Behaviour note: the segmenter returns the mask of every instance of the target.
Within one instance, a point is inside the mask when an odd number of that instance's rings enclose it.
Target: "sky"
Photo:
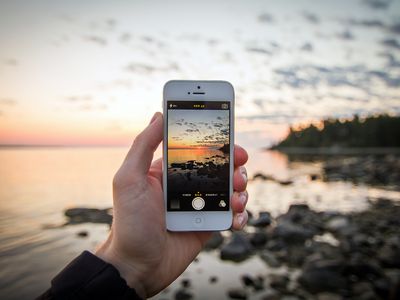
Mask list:
[[[147,124],[155,111],[161,111],[162,89],[165,82],[172,79],[228,80],[234,85],[236,94],[235,136],[238,143],[259,147],[268,146],[284,137],[290,125],[303,124],[330,117],[348,118],[354,114],[367,115],[382,113],[400,114],[400,0],[358,0],[348,1],[314,0],[246,1],[242,0],[204,1],[100,1],[36,1],[0,1],[0,144],[105,145],[129,145],[133,139]]]
[[[172,149],[199,148],[219,148],[229,143],[229,110],[192,110],[168,109],[168,148]]]

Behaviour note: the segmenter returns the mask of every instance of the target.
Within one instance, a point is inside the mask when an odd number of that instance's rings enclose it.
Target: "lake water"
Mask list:
[[[106,237],[108,230],[108,225],[84,224],[52,229],[43,229],[50,224],[60,224],[65,222],[63,211],[67,208],[78,206],[104,208],[112,206],[111,181],[126,153],[127,148],[2,148],[0,152],[0,299],[32,299],[49,287],[50,281],[69,261],[85,249],[94,249],[96,245]],[[268,210],[276,215],[285,211],[291,203],[306,203],[318,210],[337,210],[344,211],[359,210],[366,207],[368,198],[385,197],[400,200],[400,193],[367,186],[359,186],[344,182],[327,183],[320,181],[311,181],[308,174],[320,172],[320,163],[290,163],[286,155],[276,152],[251,150],[249,163],[247,165],[249,176],[257,172],[274,175],[278,179],[293,179],[293,185],[284,186],[276,182],[256,180],[249,182],[248,188],[250,196],[248,207],[253,212]],[[157,299],[171,298],[182,278],[191,278],[194,291],[201,296],[195,299],[223,299],[226,288],[239,284],[239,275],[251,269],[252,274],[270,272],[257,256],[240,264],[220,262],[217,251],[200,253],[198,262],[193,263],[167,291],[155,297]],[[208,280],[211,275],[217,275],[220,281],[214,285],[209,285]],[[90,232],[88,238],[78,238],[77,233],[82,230]]]

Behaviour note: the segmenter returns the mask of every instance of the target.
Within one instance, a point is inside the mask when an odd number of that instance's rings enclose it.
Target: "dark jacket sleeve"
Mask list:
[[[50,289],[35,300],[48,300],[52,299],[57,300],[77,299],[81,300],[96,299],[108,299],[123,300],[127,299],[134,300],[142,300],[136,293],[134,289],[130,288],[114,266],[105,262],[96,256],[87,251],[85,251],[76,258],[68,265],[52,280]]]

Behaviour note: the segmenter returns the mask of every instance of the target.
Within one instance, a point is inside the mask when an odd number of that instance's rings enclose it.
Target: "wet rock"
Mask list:
[[[245,290],[244,289],[235,288],[228,290],[228,292],[227,293],[229,298],[234,299],[246,300],[247,298],[247,294]]]
[[[88,237],[89,234],[88,231],[84,230],[80,231],[77,233],[78,238],[79,237],[84,237],[82,238],[87,237]]]
[[[282,180],[277,182],[280,183],[278,184],[285,186],[293,184],[293,181],[291,180]]]
[[[289,278],[287,275],[283,274],[271,274],[269,277],[270,286],[274,289],[284,293],[285,292],[287,291],[287,286],[289,282]]]
[[[250,243],[255,247],[261,247],[265,245],[268,239],[268,235],[266,232],[262,231],[257,231],[251,235],[250,238]]]
[[[252,246],[243,234],[244,233],[234,232],[232,235],[230,242],[222,247],[220,254],[220,258],[223,260],[231,260],[237,262],[243,261],[244,260],[251,254],[252,250]]]
[[[175,300],[189,300],[193,298],[192,292],[191,294],[187,289],[182,288],[182,289],[177,290],[175,294]]]
[[[187,288],[191,286],[191,282],[190,279],[183,279],[181,282],[182,286],[185,288]]]
[[[400,268],[400,236],[393,236],[386,241],[384,245],[380,250],[378,253],[378,257],[381,262],[385,267],[394,268]]]
[[[112,216],[110,213],[110,209],[83,208],[73,208],[65,210],[64,214],[68,219],[67,225],[73,224],[90,223],[103,223],[111,225],[112,221]]]
[[[275,228],[272,235],[276,238],[282,239],[285,243],[290,244],[300,244],[305,242],[306,240],[311,238],[315,233],[310,230],[296,224],[294,224],[290,222],[285,222],[278,224]]]
[[[332,293],[320,293],[316,295],[316,299],[319,300],[342,300],[343,298],[339,295]]]
[[[273,268],[277,268],[281,266],[281,264],[274,254],[270,251],[266,250],[263,250],[260,254],[260,258],[271,267]]]
[[[259,276],[254,278],[250,275],[246,274],[241,277],[241,280],[245,286],[250,287],[251,287],[256,291],[258,291],[264,289],[264,282],[263,278]]]
[[[344,275],[345,263],[341,260],[319,260],[306,263],[305,267],[303,268],[302,273],[298,279],[298,282],[308,291],[312,293],[329,292],[339,293],[347,288],[347,283],[346,279]]]
[[[333,232],[337,232],[342,230],[350,225],[350,223],[347,217],[343,216],[337,216],[328,221],[326,225],[326,229],[329,231]]]
[[[253,180],[257,179],[266,180],[276,181],[274,180],[276,179],[271,176],[261,173],[256,173],[255,175],[254,173]]]
[[[270,213],[268,212],[260,212],[259,215],[258,219],[254,219],[249,222],[248,224],[255,227],[266,227],[272,223],[272,219]]]
[[[282,297],[280,293],[277,291],[273,289],[269,289],[264,293],[260,296],[260,299],[263,300],[281,300]]]
[[[209,282],[212,284],[216,283],[218,281],[218,277],[216,276],[212,276],[209,278]]]
[[[213,232],[210,238],[206,243],[204,247],[205,250],[209,250],[216,249],[219,247],[220,247],[224,240],[224,238],[220,232],[216,231],[217,232]]]

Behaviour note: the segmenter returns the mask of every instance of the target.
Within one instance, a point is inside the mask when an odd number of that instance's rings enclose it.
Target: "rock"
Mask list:
[[[224,239],[224,238],[220,232],[218,231],[214,231],[216,232],[213,232],[210,238],[206,243],[204,247],[205,250],[209,250],[216,249],[223,243]]]
[[[350,223],[347,217],[343,216],[337,216],[328,221],[326,225],[326,230],[330,231],[331,232],[339,232],[350,225]]]
[[[282,180],[277,182],[281,185],[283,185],[285,186],[293,184],[293,181],[291,180]]]
[[[244,285],[248,287],[252,287],[255,291],[258,291],[264,289],[264,285],[263,281],[264,281],[262,277],[258,277],[254,278],[251,276],[247,274],[246,274],[242,276],[241,279]]]
[[[341,260],[324,260],[323,259],[319,260],[313,261],[306,263],[299,278],[298,277],[298,282],[308,291],[312,293],[330,292],[339,293],[347,288],[347,282],[345,277],[343,273],[345,268],[345,263]]]
[[[273,268],[277,268],[281,266],[281,264],[278,259],[277,259],[273,253],[267,250],[263,250],[260,254],[260,258],[265,262],[271,267]]]
[[[212,284],[216,283],[218,281],[218,277],[216,276],[212,276],[209,278],[209,282]]]
[[[278,274],[270,274],[269,277],[270,286],[274,289],[275,289],[283,293],[287,291],[287,286],[289,282],[289,278],[287,275],[283,274],[284,275]]]
[[[191,286],[191,284],[190,279],[183,279],[181,282],[182,286],[185,288],[187,288]]]
[[[111,210],[109,209],[84,208],[71,208],[64,211],[65,216],[69,219],[66,225],[72,224],[89,223],[103,223],[111,225],[112,221],[112,216],[109,211]]]
[[[89,234],[88,231],[84,230],[80,231],[77,233],[78,238],[79,237],[88,237]]]
[[[220,258],[223,260],[231,260],[237,262],[243,261],[244,260],[250,255],[252,251],[252,247],[251,245],[243,234],[244,233],[242,233],[236,232],[232,233],[231,241],[227,244],[222,247],[220,254]]]
[[[255,175],[254,173],[253,180],[258,179],[265,180],[269,180],[276,181],[274,180],[276,179],[271,176],[261,173],[256,173]]]
[[[178,290],[177,290],[175,294],[175,300],[189,300],[193,298],[193,296],[190,292],[183,288]]]
[[[262,231],[257,231],[251,235],[250,238],[250,243],[255,247],[261,247],[265,245],[268,239],[268,235],[266,232]]]
[[[227,293],[229,298],[234,299],[246,300],[247,298],[247,294],[245,290],[243,289],[236,288],[232,289],[229,289]]]
[[[281,300],[282,297],[280,293],[277,291],[273,289],[269,289],[264,293],[260,296],[260,299],[263,300]]]
[[[343,298],[339,295],[332,293],[328,293],[324,292],[326,293],[321,293],[317,294],[316,299],[319,300],[342,300]]]
[[[372,285],[368,282],[364,282],[357,282],[352,285],[352,291],[353,295],[357,297],[357,299],[363,299],[367,300],[371,299],[376,299],[378,298],[376,294]]]
[[[271,224],[272,223],[272,219],[270,213],[268,212],[260,212],[259,214],[259,218],[257,219],[251,220],[251,222],[249,222],[249,225],[256,227],[265,227]]]
[[[387,240],[382,248],[378,252],[378,257],[383,266],[390,268],[400,268],[400,236],[393,236]]]
[[[305,242],[306,240],[311,238],[314,234],[311,230],[303,228],[302,226],[288,222],[282,222],[276,226],[273,232],[273,236],[277,238],[282,239],[285,243],[290,244],[301,244]]]

